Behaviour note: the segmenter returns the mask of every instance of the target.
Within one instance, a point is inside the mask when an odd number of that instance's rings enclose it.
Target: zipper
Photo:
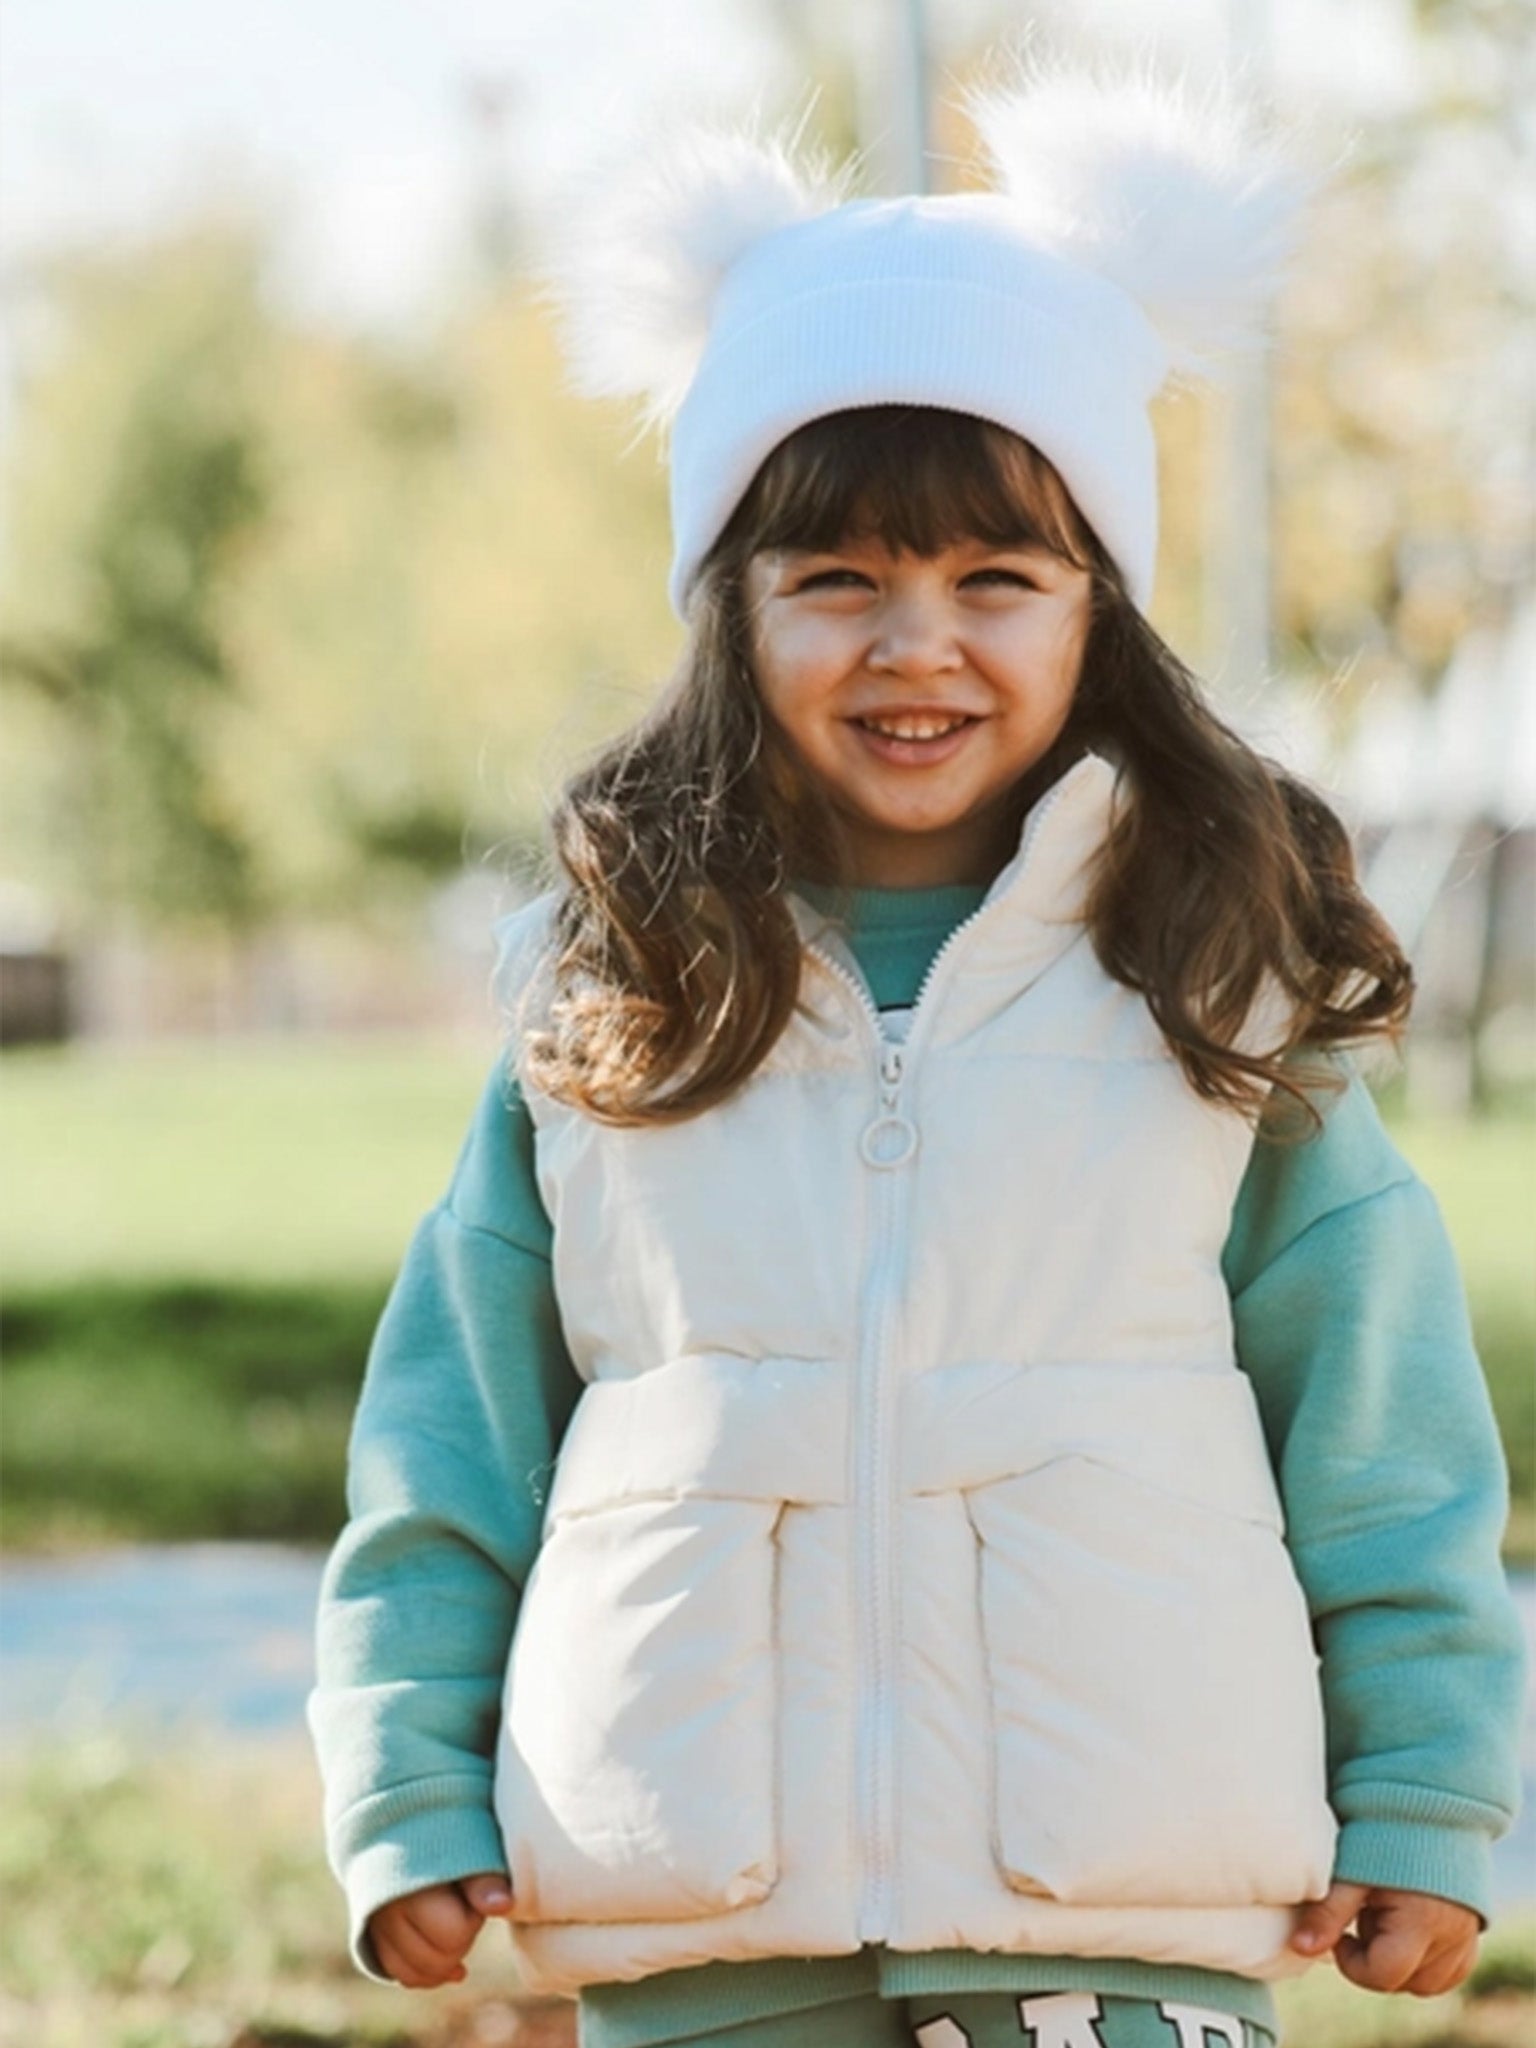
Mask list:
[[[897,1498],[894,1469],[900,1373],[894,1360],[895,1312],[902,1286],[909,1175],[898,1170],[916,1149],[916,1132],[899,1114],[904,1062],[900,1047],[887,1044],[881,1060],[881,1113],[862,1135],[861,1154],[876,1171],[874,1249],[869,1265],[857,1408],[864,1424],[858,1437],[859,1475],[857,1499],[868,1506],[857,1525],[862,1537],[858,1576],[865,1589],[866,1686],[861,1706],[864,1770],[861,1804],[866,1855],[865,1884],[858,1929],[860,1941],[881,1941],[888,1931],[895,1870],[894,1770],[898,1684],[895,1550]],[[872,1147],[893,1137],[896,1145],[884,1159]]]
[[[820,944],[809,942],[809,951],[852,995],[871,1028],[876,1056],[877,1110],[858,1140],[860,1156],[873,1171],[871,1243],[860,1314],[863,1332],[855,1388],[855,1583],[858,1595],[862,1674],[856,1720],[857,1822],[863,1849],[863,1879],[857,1929],[860,1942],[884,1941],[891,1927],[895,1873],[895,1756],[897,1715],[896,1418],[901,1379],[896,1318],[906,1266],[911,1177],[902,1171],[918,1151],[919,1131],[903,1110],[903,1090],[912,1070],[912,1052],[939,972],[965,934],[1008,892],[1026,862],[1038,830],[1064,790],[1059,782],[1036,807],[1007,880],[952,931],[930,963],[915,998],[904,1044],[887,1039],[867,984]]]
[[[863,1850],[863,1880],[858,1911],[858,1939],[881,1941],[890,1927],[891,1892],[895,1874],[894,1757],[897,1687],[894,1547],[896,1507],[893,1473],[898,1375],[886,1365],[893,1347],[888,1333],[900,1292],[907,1176],[897,1170],[916,1152],[917,1130],[902,1113],[902,1091],[907,1069],[904,1046],[885,1037],[877,1009],[865,983],[819,944],[810,944],[816,959],[849,989],[870,1025],[876,1059],[876,1110],[858,1139],[860,1156],[873,1171],[871,1229],[860,1315],[862,1333],[854,1390],[854,1575],[860,1667],[856,1713],[856,1831]]]

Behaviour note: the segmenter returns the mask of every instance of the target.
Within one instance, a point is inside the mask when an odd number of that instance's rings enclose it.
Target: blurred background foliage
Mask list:
[[[1531,379],[1528,356],[1536,280],[1507,211],[1478,201],[1523,175],[1521,152],[1492,107],[1447,80],[1429,141],[1421,120],[1400,117],[1360,130],[1349,166],[1319,198],[1305,261],[1286,300],[1276,392],[1276,603],[1283,654],[1290,669],[1319,676],[1345,669],[1344,702],[1357,704],[1384,675],[1403,670],[1432,690],[1470,626],[1500,612],[1530,575],[1533,516]]]
[[[35,876],[86,922],[117,906],[150,923],[191,918],[241,925],[297,912],[365,910],[372,898],[441,878],[507,836],[533,835],[551,781],[550,745],[574,751],[633,710],[635,680],[665,667],[673,635],[664,597],[664,477],[650,450],[616,465],[608,422],[562,392],[552,336],[526,285],[514,282],[454,320],[418,360],[369,340],[301,330],[274,310],[260,286],[266,247],[260,222],[231,217],[192,224],[141,250],[59,257],[42,280],[56,335],[22,398],[9,471],[6,577],[0,641],[10,739],[0,771],[0,865]],[[625,552],[657,573],[614,575]]]
[[[628,414],[566,393],[552,334],[505,221],[496,258],[414,346],[303,326],[268,287],[276,224],[258,209],[223,206],[127,246],[59,248],[27,269],[30,340],[5,470],[0,656],[9,739],[0,768],[0,870],[27,873],[59,898],[75,930],[119,907],[150,923],[209,919],[234,928],[316,911],[364,914],[497,848],[532,841],[551,788],[584,747],[632,715],[679,645],[662,587],[668,557],[664,473],[652,443],[628,449]],[[1316,686],[1341,732],[1384,675],[1408,673],[1430,692],[1471,624],[1503,610],[1531,573],[1533,405],[1529,357],[1533,277],[1518,210],[1487,202],[1519,180],[1523,145],[1507,75],[1522,7],[1424,6],[1421,102],[1353,124],[1280,305],[1274,412],[1276,657],[1291,680]],[[1204,521],[1215,394],[1161,399],[1167,507],[1156,621],[1187,657],[1211,652]],[[819,92],[815,132],[839,150],[857,133],[858,84],[847,48],[787,3],[777,10]],[[951,180],[965,179],[974,138],[946,111],[932,143]],[[1315,138],[1323,159],[1341,145],[1337,127]]]

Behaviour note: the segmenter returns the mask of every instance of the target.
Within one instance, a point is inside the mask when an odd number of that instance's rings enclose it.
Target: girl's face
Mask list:
[[[1043,549],[962,540],[933,556],[894,554],[878,538],[846,542],[832,552],[772,551],[751,557],[745,591],[753,620],[754,668],[764,703],[807,773],[818,780],[849,827],[856,885],[912,888],[990,880],[1012,851],[1018,822],[1009,798],[1019,780],[1051,747],[1067,720],[1079,674],[1090,616],[1090,574]]]

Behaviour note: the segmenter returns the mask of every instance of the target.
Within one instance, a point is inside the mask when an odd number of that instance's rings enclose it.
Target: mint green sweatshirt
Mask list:
[[[1524,1669],[1521,1633],[1498,1558],[1508,1501],[1506,1472],[1453,1253],[1434,1197],[1386,1136],[1366,1085],[1345,1060],[1347,1092],[1323,1101],[1325,1131],[1302,1146],[1255,1143],[1223,1254],[1239,1362],[1253,1380],[1319,1647],[1340,1879],[1428,1891],[1489,1913],[1491,1845],[1515,1814]],[[443,1197],[417,1225],[375,1335],[351,1435],[345,1524],[326,1566],[317,1619],[318,1676],[307,1710],[326,1788],[327,1851],[348,1896],[352,1955],[360,1970],[382,1977],[364,1929],[368,1914],[394,1896],[505,1864],[490,1797],[502,1679],[521,1589],[536,1554],[550,1471],[581,1385],[563,1346],[551,1277],[551,1227],[534,1182],[531,1118],[500,1060],[487,1085]],[[872,1947],[849,1957],[712,1963],[582,1992],[584,2048],[638,2048],[857,1992],[1086,1991],[1203,2003],[1275,2027],[1269,1986],[1220,1972],[1114,1960],[949,1951],[917,1956]],[[857,891],[849,938],[879,1007],[910,1005],[932,956],[985,890]]]

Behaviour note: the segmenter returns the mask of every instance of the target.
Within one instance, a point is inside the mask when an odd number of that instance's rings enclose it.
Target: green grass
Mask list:
[[[1510,1467],[1513,1508],[1507,1551],[1527,1561],[1536,1556],[1536,1118],[1527,1105],[1521,1113],[1481,1120],[1401,1116],[1389,1094],[1383,1107],[1394,1141],[1437,1196],[1465,1278],[1479,1354],[1484,1364]]]
[[[75,1284],[86,1279],[323,1282],[381,1278],[394,1269],[414,1218],[441,1192],[495,1054],[494,1040],[458,1044],[395,1038],[196,1042],[129,1050],[94,1048],[10,1051],[0,1066],[0,1138],[11,1167],[0,1186],[0,1259],[12,1285]]]
[[[0,1319],[5,1365],[4,1437],[0,1447],[0,1541],[13,1548],[60,1548],[117,1540],[226,1538],[326,1542],[342,1520],[345,1447],[362,1364],[387,1285],[380,1282],[294,1288],[203,1281],[133,1284],[91,1280],[71,1288],[22,1288],[11,1293]]]
[[[0,1071],[0,1135],[11,1170],[0,1179],[0,1258],[7,1280],[0,1325],[5,1427],[0,1443],[0,1540],[11,1547],[60,1548],[103,1541],[230,1537],[329,1542],[342,1520],[345,1439],[374,1323],[415,1221],[443,1190],[495,1054],[495,1044],[389,1040],[199,1043],[126,1051],[95,1048],[9,1052]]]
[[[426,1994],[372,1985],[354,1971],[346,1954],[343,1899],[323,1861],[319,1830],[320,1790],[307,1741],[248,1744],[191,1732],[168,1754],[120,1733],[68,1744],[50,1740],[0,1760],[0,2030],[2,2048],[453,2048],[489,2048],[492,2043],[569,2044],[568,2012],[519,2010],[517,1978],[500,1928],[488,1926],[471,1954],[467,1984]],[[1495,1923],[1469,1985],[1433,2001],[1362,1993],[1324,1964],[1279,1991],[1287,2048],[1527,2048],[1536,2022],[1536,1918]]]
[[[324,1863],[320,1837],[321,1792],[307,1741],[241,1745],[206,1734],[188,1734],[170,1755],[116,1734],[7,1754],[0,1766],[0,2042],[14,2048],[295,2048],[403,2048],[472,2038],[452,2023],[477,2004],[507,2007],[518,1986],[504,1938],[492,1927],[476,1947],[467,1986],[425,1995],[370,1984],[349,1963],[343,1898]],[[482,2040],[513,2039],[508,2026]]]
[[[328,1541],[341,1519],[344,1439],[374,1320],[415,1221],[442,1191],[495,1052],[494,1042],[389,1040],[197,1043],[127,1052],[93,1049],[9,1052],[0,1071],[0,1135],[9,1170],[0,1180],[0,1256],[7,1278],[1,1342],[6,1367],[0,1538],[13,1545],[57,1545],[106,1539],[229,1536]],[[1536,1120],[1527,1109],[1480,1123],[1402,1118],[1388,1109],[1393,1135],[1438,1194],[1466,1274],[1478,1341],[1509,1452],[1516,1504],[1508,1545],[1513,1558],[1536,1554]]]

